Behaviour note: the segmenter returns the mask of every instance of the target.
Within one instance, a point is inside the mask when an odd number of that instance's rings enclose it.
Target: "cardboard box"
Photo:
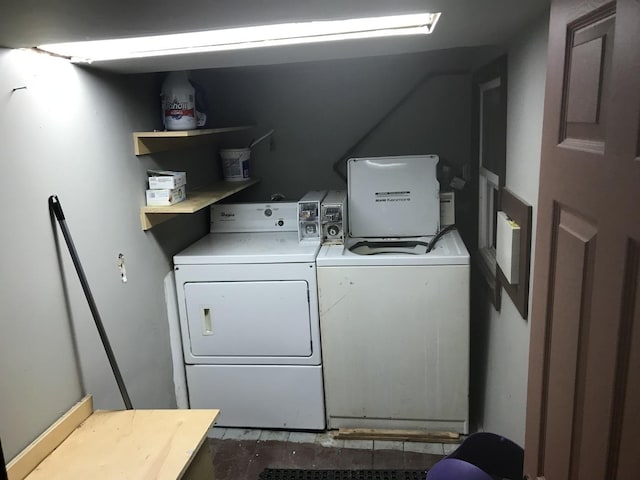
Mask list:
[[[186,172],[168,171],[164,171],[148,170],[149,178],[148,177],[149,189],[175,189],[186,184]]]
[[[146,200],[147,206],[169,206],[180,202],[186,199],[186,186],[181,186],[175,189],[150,189],[146,191]]]
[[[441,192],[440,195],[440,223],[441,227],[455,224],[455,192]]]

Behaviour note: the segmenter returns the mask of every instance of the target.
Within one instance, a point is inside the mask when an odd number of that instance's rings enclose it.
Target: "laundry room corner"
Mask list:
[[[263,65],[193,71],[193,77],[207,92],[207,97],[217,99],[213,117],[221,124],[237,124],[249,118],[258,127],[275,129],[273,148],[267,148],[266,143],[252,155],[253,174],[262,180],[260,184],[236,195],[235,201],[262,201],[275,192],[284,194],[289,200],[296,200],[310,190],[326,189],[335,190],[345,189],[345,180],[335,173],[334,167],[351,148],[357,147],[356,155],[404,155],[437,152],[443,160],[461,169],[468,160],[470,145],[470,73],[473,68],[495,55],[498,50],[494,47],[477,47],[401,55],[332,60],[276,65]],[[398,102],[410,92],[404,103]]]
[[[215,412],[199,438],[206,464],[223,480],[258,476],[263,465],[254,458],[259,451],[273,464],[263,445],[237,449],[238,443],[277,441],[314,468],[327,459],[315,454],[316,447],[340,463],[360,456],[363,468],[416,465],[423,474],[471,433],[490,430],[524,445],[531,315],[502,290],[500,305],[475,283],[480,228],[491,238],[503,187],[532,206],[535,237],[549,20],[546,1],[528,0],[520,4],[435,1],[442,12],[411,13],[417,2],[354,1],[304,5],[288,0],[271,4],[198,1],[190,8],[161,1],[153,12],[133,3],[127,16],[118,19],[110,6],[71,1],[63,11],[41,0],[38,8],[33,14],[18,4],[10,5],[0,31],[0,129],[4,152],[0,241],[3,248],[0,354],[0,436],[5,459],[12,460],[85,394],[92,394],[95,410],[147,409]],[[483,122],[501,147],[497,154],[488,146],[486,158],[506,166],[496,180],[483,170]],[[95,303],[94,307],[63,224],[47,201],[58,198]],[[479,84],[479,72],[496,63],[509,82]],[[315,28],[342,28],[368,24],[364,30],[315,35]],[[83,45],[79,55],[55,50],[104,35]],[[247,32],[271,32],[266,39],[247,40]],[[499,106],[483,111],[485,92]],[[393,22],[420,22],[406,31]],[[123,380],[111,361],[107,336]],[[199,45],[179,45],[188,38],[199,38]],[[139,46],[124,52],[130,39]]]
[[[0,116],[3,144],[3,171],[9,181],[1,190],[2,211],[0,218],[5,226],[0,232],[3,254],[1,301],[3,308],[0,349],[2,405],[0,427],[5,455],[10,459],[79,399],[84,391],[93,394],[97,408],[122,408],[122,402],[61,233],[49,211],[47,200],[50,195],[58,195],[90,286],[135,407],[175,407],[168,329],[162,279],[171,270],[170,255],[191,241],[203,230],[197,219],[183,222],[181,232],[161,231],[149,236],[140,229],[139,207],[144,204],[146,166],[133,155],[131,133],[149,125],[160,125],[155,75],[125,77],[81,69],[62,60],[26,51],[0,49],[0,96],[3,106]],[[127,276],[125,283],[117,266],[122,253]]]
[[[476,348],[472,348],[471,404],[473,418],[480,430],[500,432],[520,444],[524,443],[530,322],[530,311],[525,320],[509,296],[503,291],[501,308],[499,312],[487,299],[478,295],[483,290],[476,290],[472,299],[472,330],[475,334]],[[507,109],[508,123],[506,143],[506,186],[527,201],[533,208],[532,232],[535,232],[537,207],[546,66],[548,23],[548,13],[544,13],[508,45],[508,100]],[[535,255],[535,245],[532,241],[531,266]]]

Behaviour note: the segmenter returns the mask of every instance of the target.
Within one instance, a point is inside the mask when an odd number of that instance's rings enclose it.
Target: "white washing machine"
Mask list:
[[[349,191],[348,204],[350,237],[344,245],[323,246],[317,256],[319,299],[328,428],[415,428],[468,433],[469,333],[469,255],[457,231],[450,230],[433,243],[438,227],[439,207],[435,156],[357,159],[349,160]]]
[[[212,206],[212,233],[174,257],[177,294],[189,400],[191,408],[221,408],[221,414],[217,422],[219,426],[238,427],[301,429],[325,429],[325,417],[315,259],[320,246],[319,241],[298,241],[297,203],[275,203],[271,204],[233,204]]]

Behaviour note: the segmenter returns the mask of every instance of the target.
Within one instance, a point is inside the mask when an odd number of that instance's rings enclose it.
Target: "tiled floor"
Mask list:
[[[453,444],[360,440],[339,440],[333,438],[332,432],[317,433],[262,430],[213,428],[208,435],[217,480],[257,480],[259,473],[265,468],[349,469],[428,469],[444,455],[450,453],[457,445]]]

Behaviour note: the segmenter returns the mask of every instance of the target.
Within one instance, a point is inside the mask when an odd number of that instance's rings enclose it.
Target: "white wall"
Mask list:
[[[115,77],[85,71],[60,60],[33,53],[0,49],[0,133],[2,145],[2,187],[0,191],[0,254],[2,258],[0,300],[2,307],[0,338],[0,435],[8,461],[86,393],[93,393],[96,408],[122,408],[122,402],[59,228],[50,218],[47,202],[49,195],[58,194],[77,249],[134,405],[143,408],[175,406],[162,277],[171,269],[170,256],[203,232],[206,224],[199,218],[174,220],[172,225],[147,232],[140,230],[139,207],[144,204],[145,168],[156,163],[152,158],[135,158],[132,147],[132,132],[160,127],[157,84],[154,77]],[[129,283],[121,283],[116,263],[119,252],[125,255]]]
[[[545,87],[548,19],[546,15],[532,25],[511,43],[508,52],[507,166],[506,187],[533,206],[533,232],[532,249],[535,241],[544,93]],[[475,313],[481,324],[482,335],[477,340],[484,343],[481,365],[475,365],[475,371],[479,373],[482,391],[479,400],[481,429],[504,435],[523,445],[524,439],[530,325],[528,320],[523,320],[507,293],[503,289],[501,311],[497,312],[489,303],[484,302],[484,311]],[[532,251],[532,263],[536,253]]]

